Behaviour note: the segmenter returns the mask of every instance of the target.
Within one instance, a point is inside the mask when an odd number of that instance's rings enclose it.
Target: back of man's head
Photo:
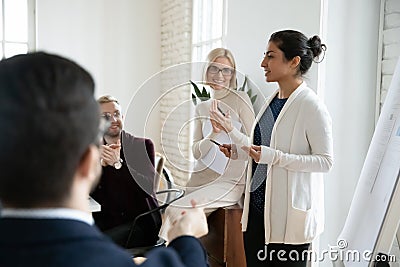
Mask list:
[[[62,204],[69,196],[73,178],[81,158],[90,144],[94,142],[98,134],[99,126],[99,112],[98,105],[93,96],[94,90],[94,82],[89,73],[72,61],[61,57],[44,53],[33,53],[25,55],[19,55],[0,62],[0,123],[1,127],[0,148],[0,200],[7,206],[22,208],[36,207]]]

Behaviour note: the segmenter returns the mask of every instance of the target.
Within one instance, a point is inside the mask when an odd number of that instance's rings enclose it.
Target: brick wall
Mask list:
[[[190,64],[179,65],[179,64],[191,61],[191,54],[192,8],[192,1],[184,0],[161,0],[161,66],[163,70],[160,74],[162,93],[167,93],[160,99],[160,107],[162,128],[161,135],[161,144],[162,152],[166,157],[166,165],[171,171],[176,183],[183,185],[187,181],[188,175],[187,171],[190,164],[188,160],[190,151],[188,146],[190,139],[189,127],[184,127],[186,122],[191,118],[191,109],[187,101],[190,101],[190,88],[187,84],[190,78],[191,71]]]
[[[398,59],[400,55],[400,0],[385,0],[383,35],[382,72],[381,89],[381,105],[384,101],[389,88],[393,73]]]

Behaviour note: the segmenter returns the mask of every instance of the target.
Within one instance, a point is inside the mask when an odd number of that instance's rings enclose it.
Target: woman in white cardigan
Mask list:
[[[326,47],[317,35],[309,39],[300,32],[289,30],[276,32],[271,35],[261,66],[264,70],[267,82],[277,82],[279,87],[265,103],[256,119],[257,123],[253,126],[251,138],[253,145],[245,144],[231,135],[235,145],[225,144],[219,148],[229,158],[241,158],[251,156],[247,173],[244,208],[242,219],[247,266],[306,266],[307,254],[311,242],[324,230],[324,193],[322,172],[326,172],[331,169],[333,162],[331,119],[326,107],[303,80],[303,76]],[[211,113],[212,118],[225,128],[230,124],[229,118],[220,115],[214,108]]]

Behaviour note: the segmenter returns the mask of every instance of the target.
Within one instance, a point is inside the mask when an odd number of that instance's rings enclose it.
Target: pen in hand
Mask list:
[[[218,105],[217,108],[221,113],[224,117],[225,115],[225,114]]]
[[[212,139],[210,139],[210,141],[218,146],[221,146],[221,144]]]
[[[238,155],[237,151],[236,146],[235,144],[223,144],[219,146],[220,151],[227,157],[233,159],[238,159]]]

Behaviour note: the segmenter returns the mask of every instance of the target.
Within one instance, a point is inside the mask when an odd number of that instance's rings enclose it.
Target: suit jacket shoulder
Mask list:
[[[130,267],[135,266],[131,256],[104,236],[94,227],[79,221],[64,219],[0,219],[0,267],[22,266],[39,267],[45,266],[52,267],[111,267]],[[162,267],[207,267],[207,257],[205,251],[199,241],[192,237],[184,236],[173,240],[168,248],[156,249],[149,253],[146,262],[140,266],[147,267],[157,266]]]
[[[146,138],[136,137],[129,133],[125,131],[122,131],[121,136],[122,141],[121,142],[125,149],[124,150],[125,157],[132,157],[131,152],[134,150],[138,150],[135,154],[139,151],[142,157],[146,154],[148,155],[148,158],[151,164],[154,166],[155,150],[154,145],[151,139]]]
[[[79,221],[64,219],[11,219],[0,219],[0,266],[4,267],[19,266],[28,266],[71,267],[75,266],[86,267],[97,266],[101,267],[118,266],[134,266],[132,261],[130,255],[112,243],[109,239],[105,237],[94,227]]]

